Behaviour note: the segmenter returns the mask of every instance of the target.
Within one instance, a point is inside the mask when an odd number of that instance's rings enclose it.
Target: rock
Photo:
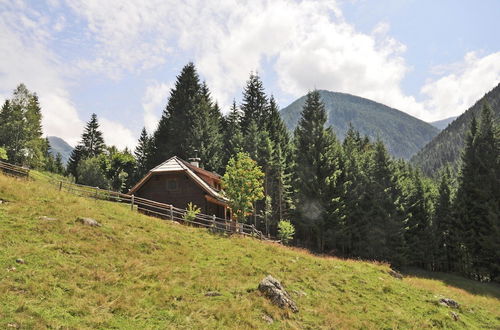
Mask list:
[[[12,328],[18,329],[20,326],[16,323],[9,323],[8,322],[7,327]]]
[[[393,277],[401,280],[403,279],[403,275],[400,273],[396,271],[391,269],[388,273]]]
[[[41,216],[40,215],[39,220],[48,221],[57,221],[57,219],[55,218],[45,216]]]
[[[100,227],[102,225],[99,223],[94,219],[90,218],[78,217],[75,221],[83,224],[84,225],[96,227]]]
[[[279,280],[276,279],[270,275],[268,275],[259,283],[258,289],[269,299],[275,304],[284,309],[288,308],[295,313],[299,311],[295,303],[291,298],[289,294],[283,287]]]
[[[223,295],[219,292],[215,291],[210,291],[206,293],[205,296],[209,296],[212,297],[216,296],[220,296]]]
[[[9,272],[16,271],[16,267],[10,267],[12,268],[7,268],[7,272]]]
[[[440,304],[446,306],[453,308],[459,308],[460,304],[452,299],[446,298],[441,298],[439,301]]]
[[[16,258],[16,263],[21,264],[26,264],[25,260],[20,258],[18,258],[17,260]]]
[[[266,314],[265,313],[262,317],[263,320],[270,324],[272,324],[274,322],[273,318]]]
[[[459,315],[457,313],[453,312],[451,312],[451,315],[454,320],[454,321],[458,321],[459,319]]]

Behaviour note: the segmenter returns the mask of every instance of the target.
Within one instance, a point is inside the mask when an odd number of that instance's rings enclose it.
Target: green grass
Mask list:
[[[188,227],[131,212],[127,206],[82,198],[62,193],[42,180],[22,181],[0,175],[0,198],[9,202],[0,205],[0,329],[14,324],[24,328],[187,328],[324,328],[430,328],[434,327],[457,328],[500,328],[500,290],[498,286],[478,283],[445,274],[415,273],[401,281],[389,276],[387,265],[358,261],[316,257],[300,250],[240,237],[228,238],[212,234],[203,229]],[[259,281],[268,274],[280,279],[295,300],[300,310],[297,314],[278,309],[256,290]],[[440,305],[436,302],[443,296],[457,300],[462,306],[456,311],[461,319],[455,322],[451,316],[452,309]],[[74,222],[77,216],[93,217],[102,223],[102,227],[90,228]],[[216,297],[204,296],[207,291],[218,291],[223,295]],[[40,216],[56,217],[58,221],[51,222],[39,220]],[[275,321],[270,325],[263,320],[263,315],[271,316]],[[27,264],[16,264],[17,257],[24,259]]]

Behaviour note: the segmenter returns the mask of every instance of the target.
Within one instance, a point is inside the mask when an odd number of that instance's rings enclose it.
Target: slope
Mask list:
[[[55,136],[49,136],[48,138],[50,145],[51,149],[50,151],[53,155],[57,155],[57,153],[61,153],[63,165],[66,165],[70,157],[72,150],[73,152],[73,147],[70,146],[67,142],[60,138]]]
[[[381,138],[388,148],[389,152],[395,157],[408,159],[434,137],[440,130],[427,123],[400,111],[370,100],[349,94],[320,90],[320,94],[325,105],[328,117],[327,125],[332,126],[338,137],[343,140],[350,123],[364,135],[368,135],[372,139]],[[294,130],[300,117],[305,100],[305,95],[280,111],[281,116],[289,129]]]
[[[438,279],[410,276],[401,281],[388,275],[386,265],[357,261],[317,257],[301,251],[247,238],[218,236],[198,228],[188,227],[131,212],[128,206],[101,201],[90,200],[60,192],[40,181],[24,182],[0,175],[0,198],[7,201],[0,206],[0,328],[14,327],[29,328],[223,328],[391,328],[423,328],[428,327],[471,328],[498,327],[500,319],[500,290],[498,286],[477,283],[448,276]],[[256,290],[257,284],[268,273],[282,280],[301,310],[295,314],[283,311],[273,305]],[[89,227],[74,223],[77,216],[93,217],[102,223],[102,227]],[[436,302],[442,295],[461,302],[461,307],[453,310]],[[221,296],[205,296],[208,291],[219,291]],[[40,216],[56,217],[56,221],[40,220]],[[274,321],[271,326],[262,318],[269,315]],[[452,310],[460,316],[458,321],[452,320]],[[15,263],[16,258],[24,258],[25,264]]]
[[[445,129],[447,126],[457,118],[457,116],[454,116],[440,120],[432,122],[430,122],[430,124],[437,128],[441,130]]]
[[[473,115],[479,120],[483,104],[485,101],[491,106],[493,118],[500,121],[500,84],[499,84],[479,100],[470,108],[450,124],[447,128],[442,131],[420,151],[412,157],[411,162],[422,169],[424,173],[430,176],[434,175],[442,168],[446,165],[456,168],[460,159],[461,151],[464,147],[464,143]]]

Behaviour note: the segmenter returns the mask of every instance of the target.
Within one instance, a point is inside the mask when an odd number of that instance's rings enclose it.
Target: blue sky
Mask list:
[[[106,142],[121,147],[133,147],[142,127],[146,126],[150,132],[154,129],[168,98],[169,91],[183,65],[190,61],[195,63],[202,79],[206,80],[215,98],[226,112],[233,99],[240,102],[242,89],[251,70],[258,71],[268,93],[275,96],[282,108],[313,88],[345,92],[369,98],[396,108],[427,121],[458,115],[500,82],[500,20],[500,1],[489,0],[473,1],[354,0],[318,1],[157,0],[132,1],[114,0],[83,0],[11,1],[0,0],[0,102],[9,97],[17,84],[23,82],[40,96],[44,118],[44,134],[59,136],[74,144],[78,141],[84,124],[93,112],[98,114]]]

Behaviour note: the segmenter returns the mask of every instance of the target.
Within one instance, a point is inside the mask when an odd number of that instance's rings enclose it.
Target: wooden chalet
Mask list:
[[[139,181],[128,193],[143,198],[171,205],[178,208],[186,209],[189,202],[191,202],[200,208],[202,213],[209,215],[214,215],[220,218],[230,218],[230,210],[228,205],[228,201],[221,193],[221,176],[217,174],[203,169],[193,164],[187,162],[175,156],[149,171],[146,176]]]

